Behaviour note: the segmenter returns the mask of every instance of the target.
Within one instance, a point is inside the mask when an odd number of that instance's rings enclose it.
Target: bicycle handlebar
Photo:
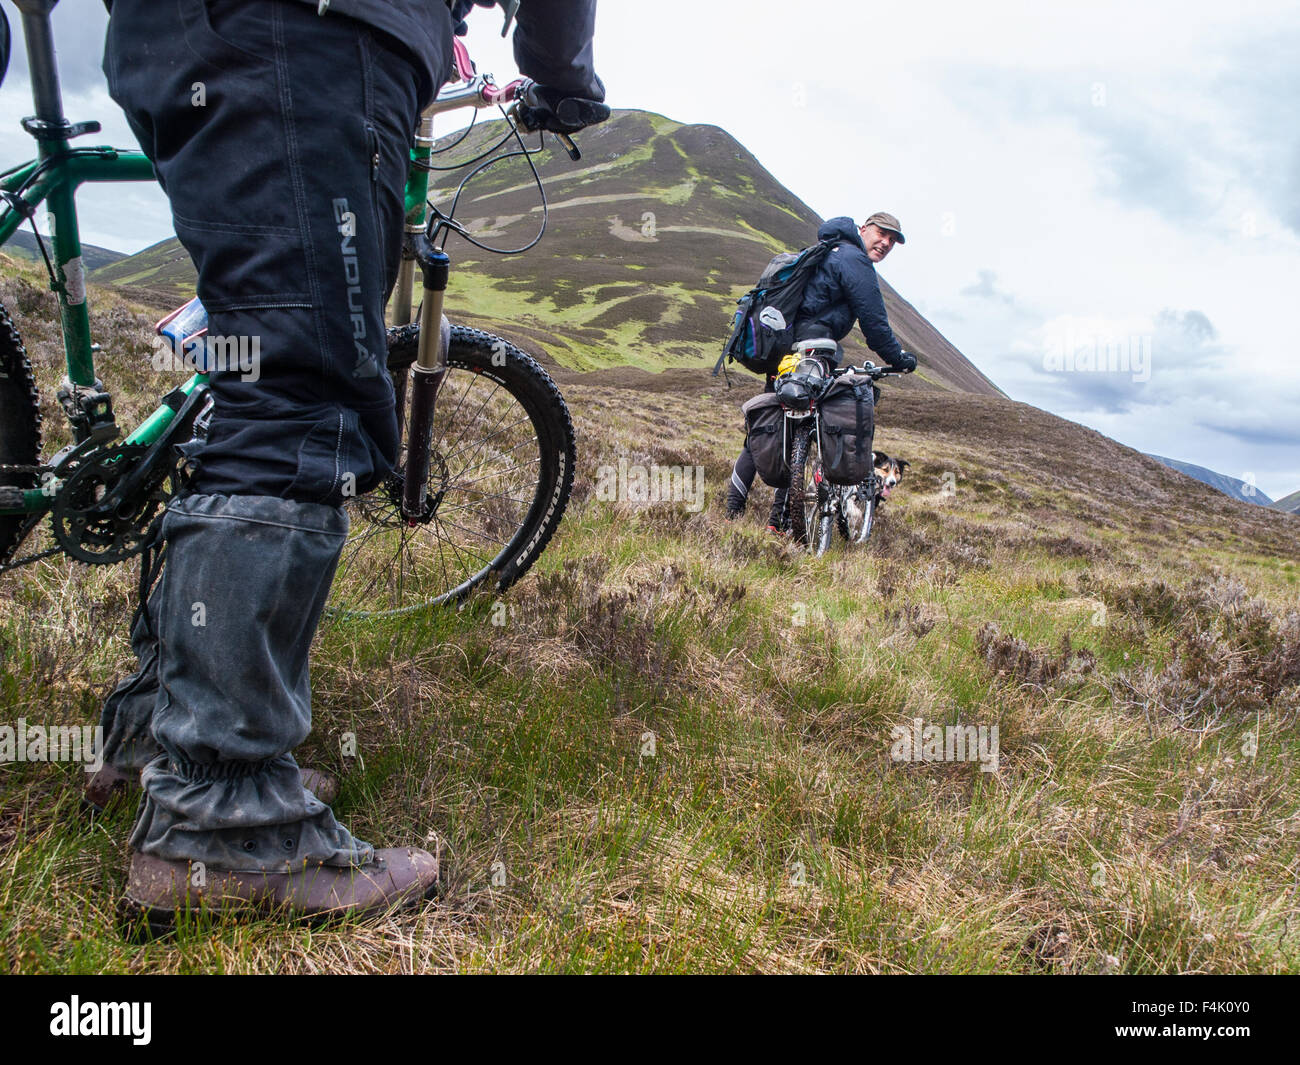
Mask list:
[[[832,376],[836,377],[851,373],[855,373],[867,376],[875,380],[890,376],[901,376],[913,371],[899,369],[889,366],[878,366],[870,361],[857,367],[849,366],[832,369]]]
[[[489,75],[473,75],[463,85],[441,92],[423,113],[423,119],[431,119],[434,115],[469,107],[478,109],[515,103],[521,98],[532,83],[530,79],[522,78],[516,79],[503,86],[497,86]],[[581,160],[581,154],[571,136],[563,133],[554,133],[571,159],[575,162]]]
[[[441,92],[423,113],[426,117],[466,107],[479,108],[503,105],[514,102],[529,84],[528,79],[516,79],[504,86],[497,86],[488,75],[475,75],[462,85]]]

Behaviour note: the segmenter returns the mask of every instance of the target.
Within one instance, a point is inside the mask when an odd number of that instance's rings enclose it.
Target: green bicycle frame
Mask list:
[[[66,140],[41,143],[42,157],[0,174],[0,190],[12,194],[23,206],[22,213],[6,202],[0,214],[0,245],[4,244],[43,202],[48,208],[52,235],[54,280],[51,285],[58,298],[68,378],[76,385],[93,388],[96,378],[75,196],[78,187],[87,182],[153,181],[155,177],[151,161],[139,151],[124,151],[105,146],[70,151]],[[171,406],[162,403],[126,438],[125,443],[147,446],[155,442],[177,413]],[[23,493],[23,512],[36,513],[49,509],[53,498],[47,490],[33,489]],[[187,395],[208,380],[207,374],[194,374],[180,388]]]
[[[68,374],[74,384],[91,387],[95,381],[85,289],[85,278],[75,201],[76,189],[85,182],[105,182],[155,180],[151,162],[141,153],[102,147],[69,151],[66,140],[42,145],[55,148],[47,157],[30,162],[0,176],[0,190],[17,195],[29,217],[42,202],[47,204],[52,229],[55,281],[52,286],[58,296]],[[0,217],[0,245],[7,241],[26,219],[8,203]]]
[[[78,187],[87,182],[155,181],[152,163],[142,152],[104,146],[73,148],[70,138],[98,130],[98,123],[70,125],[63,112],[49,17],[53,3],[17,3],[22,13],[36,115],[23,124],[37,139],[38,158],[0,173],[0,189],[6,196],[0,208],[0,246],[5,244],[42,203],[47,206],[52,236],[54,277],[50,285],[58,297],[68,379],[76,386],[93,387],[96,379],[86,292],[86,283],[75,198]],[[172,407],[162,403],[124,442],[148,446],[156,441],[176,414]],[[22,512],[36,514],[51,507],[53,495],[47,488],[25,491]],[[180,388],[187,395],[208,382],[207,374],[195,374]]]
[[[98,123],[69,124],[63,113],[49,15],[58,0],[12,0],[22,13],[36,115],[23,124],[37,139],[39,158],[0,173],[0,189],[6,196],[0,208],[0,246],[44,203],[48,206],[54,247],[52,288],[58,296],[68,378],[74,385],[91,389],[96,381],[75,195],[84,182],[155,181],[153,166],[143,153],[109,147],[72,148],[70,138],[98,130]],[[448,101],[440,101],[423,113],[411,152],[405,196],[405,227],[408,234],[423,233],[428,219],[429,163],[434,145],[433,118],[437,112],[463,106],[485,106],[488,102],[481,79]],[[418,365],[434,369],[438,348],[429,349],[430,337],[437,337],[442,316],[443,290],[427,292],[422,315],[424,328]],[[389,308],[395,325],[411,323],[415,261],[404,255]],[[128,444],[150,445],[157,441],[176,414],[174,408],[164,402],[124,440]],[[48,490],[36,489],[25,492],[23,512],[38,512],[50,508],[52,496]],[[208,383],[207,373],[193,375],[180,389],[187,395]],[[404,409],[405,379],[399,382],[399,411]],[[473,70],[466,54],[462,67],[468,80]]]

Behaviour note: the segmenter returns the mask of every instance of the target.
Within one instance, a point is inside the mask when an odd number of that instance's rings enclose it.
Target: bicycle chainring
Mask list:
[[[112,511],[100,511],[100,504],[143,460],[151,449],[140,445],[119,445],[83,459],[64,483],[55,501],[51,517],[54,536],[64,550],[74,559],[91,564],[114,564],[141,553],[154,537],[167,503],[176,495],[180,474],[174,465],[163,465],[147,479],[132,498],[124,500]]]

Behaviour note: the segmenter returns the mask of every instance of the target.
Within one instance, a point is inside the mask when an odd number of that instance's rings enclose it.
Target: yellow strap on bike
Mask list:
[[[778,365],[777,372],[778,376],[785,373],[793,372],[801,357],[798,353],[792,352],[784,357]]]

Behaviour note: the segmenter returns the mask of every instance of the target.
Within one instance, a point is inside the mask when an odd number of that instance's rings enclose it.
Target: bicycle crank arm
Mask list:
[[[112,513],[125,501],[132,500],[155,476],[160,467],[172,461],[171,449],[174,443],[183,441],[183,434],[191,433],[196,420],[210,399],[208,386],[196,386],[188,395],[176,388],[163,399],[163,403],[176,409],[176,416],[150,448],[149,452],[126,477],[95,506],[87,510],[91,516],[106,516]]]

